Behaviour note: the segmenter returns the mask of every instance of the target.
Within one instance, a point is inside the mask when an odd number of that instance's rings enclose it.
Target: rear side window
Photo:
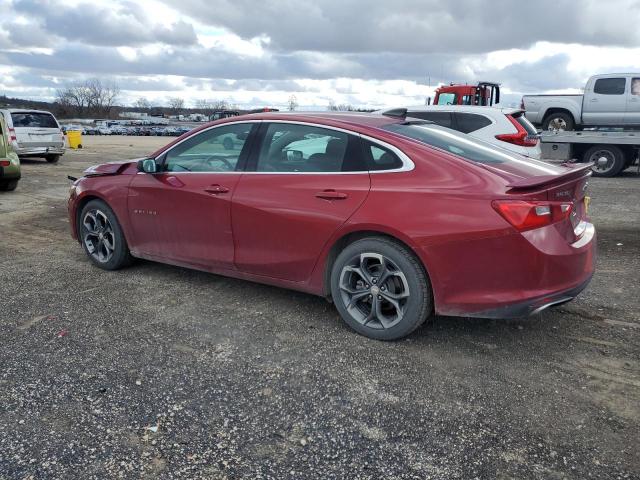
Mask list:
[[[457,130],[463,133],[470,133],[485,127],[493,123],[488,118],[482,115],[456,112],[455,115],[457,127]]]
[[[452,128],[452,115],[450,112],[420,111],[413,112],[408,112],[407,114],[408,116],[425,120],[431,121],[437,124],[448,128]]]
[[[620,95],[624,94],[626,82],[626,78],[604,78],[596,80],[594,87],[594,93],[598,94],[609,95]]]
[[[365,153],[366,158],[367,156],[370,171],[380,171],[397,169],[403,166],[401,159],[396,156],[390,149],[364,139],[362,140]]]
[[[53,115],[47,113],[29,112],[24,112],[22,113],[11,113],[12,121],[14,128],[24,127],[35,128],[59,128],[57,123]]]
[[[534,126],[530,123],[522,113],[518,113],[520,114],[515,114],[511,115],[514,120],[524,128],[526,132],[530,135],[537,135],[538,133]]]

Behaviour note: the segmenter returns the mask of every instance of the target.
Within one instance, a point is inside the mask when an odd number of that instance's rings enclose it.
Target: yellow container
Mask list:
[[[71,130],[73,131],[67,131],[67,137],[68,143],[70,148],[75,149],[81,149],[82,147],[82,135],[81,131],[75,131]]]

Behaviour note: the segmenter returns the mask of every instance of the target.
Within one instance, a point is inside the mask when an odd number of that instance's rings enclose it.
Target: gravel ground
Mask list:
[[[168,141],[162,138],[87,137],[82,151],[68,152],[57,166],[38,160],[25,161],[19,189],[0,197],[0,479],[51,478],[191,478],[214,479],[306,478],[527,479],[640,478],[640,295],[635,291],[640,284],[640,178],[631,171],[616,179],[591,180],[592,216],[599,233],[598,270],[589,288],[575,301],[527,320],[503,321],[439,317],[402,342],[382,343],[356,335],[344,326],[330,304],[313,296],[144,261],[119,272],[105,272],[91,266],[78,244],[70,240],[66,216],[67,174],[76,175],[93,163],[139,156]]]

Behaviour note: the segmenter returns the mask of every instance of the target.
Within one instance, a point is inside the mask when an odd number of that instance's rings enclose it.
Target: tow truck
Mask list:
[[[435,94],[433,105],[465,105],[492,106],[500,102],[500,84],[492,82],[481,81],[474,85],[464,84],[457,84],[451,83],[450,85],[438,87]]]

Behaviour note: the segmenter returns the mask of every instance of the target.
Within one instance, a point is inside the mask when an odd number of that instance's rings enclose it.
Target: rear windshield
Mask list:
[[[11,113],[11,116],[14,128],[17,127],[50,128],[59,128],[53,115],[47,113],[27,112],[23,112],[21,113]]]
[[[523,127],[529,135],[537,135],[537,131],[534,126],[530,123],[522,113],[518,113],[520,114],[514,114],[512,115],[513,119]]]
[[[385,125],[382,129],[413,139],[430,146],[435,147],[473,162],[484,164],[518,164],[518,170],[531,175],[540,175],[541,172],[553,175],[554,171],[551,166],[540,161],[533,160],[481,141],[464,134],[445,128],[431,124],[402,124],[398,123]]]

